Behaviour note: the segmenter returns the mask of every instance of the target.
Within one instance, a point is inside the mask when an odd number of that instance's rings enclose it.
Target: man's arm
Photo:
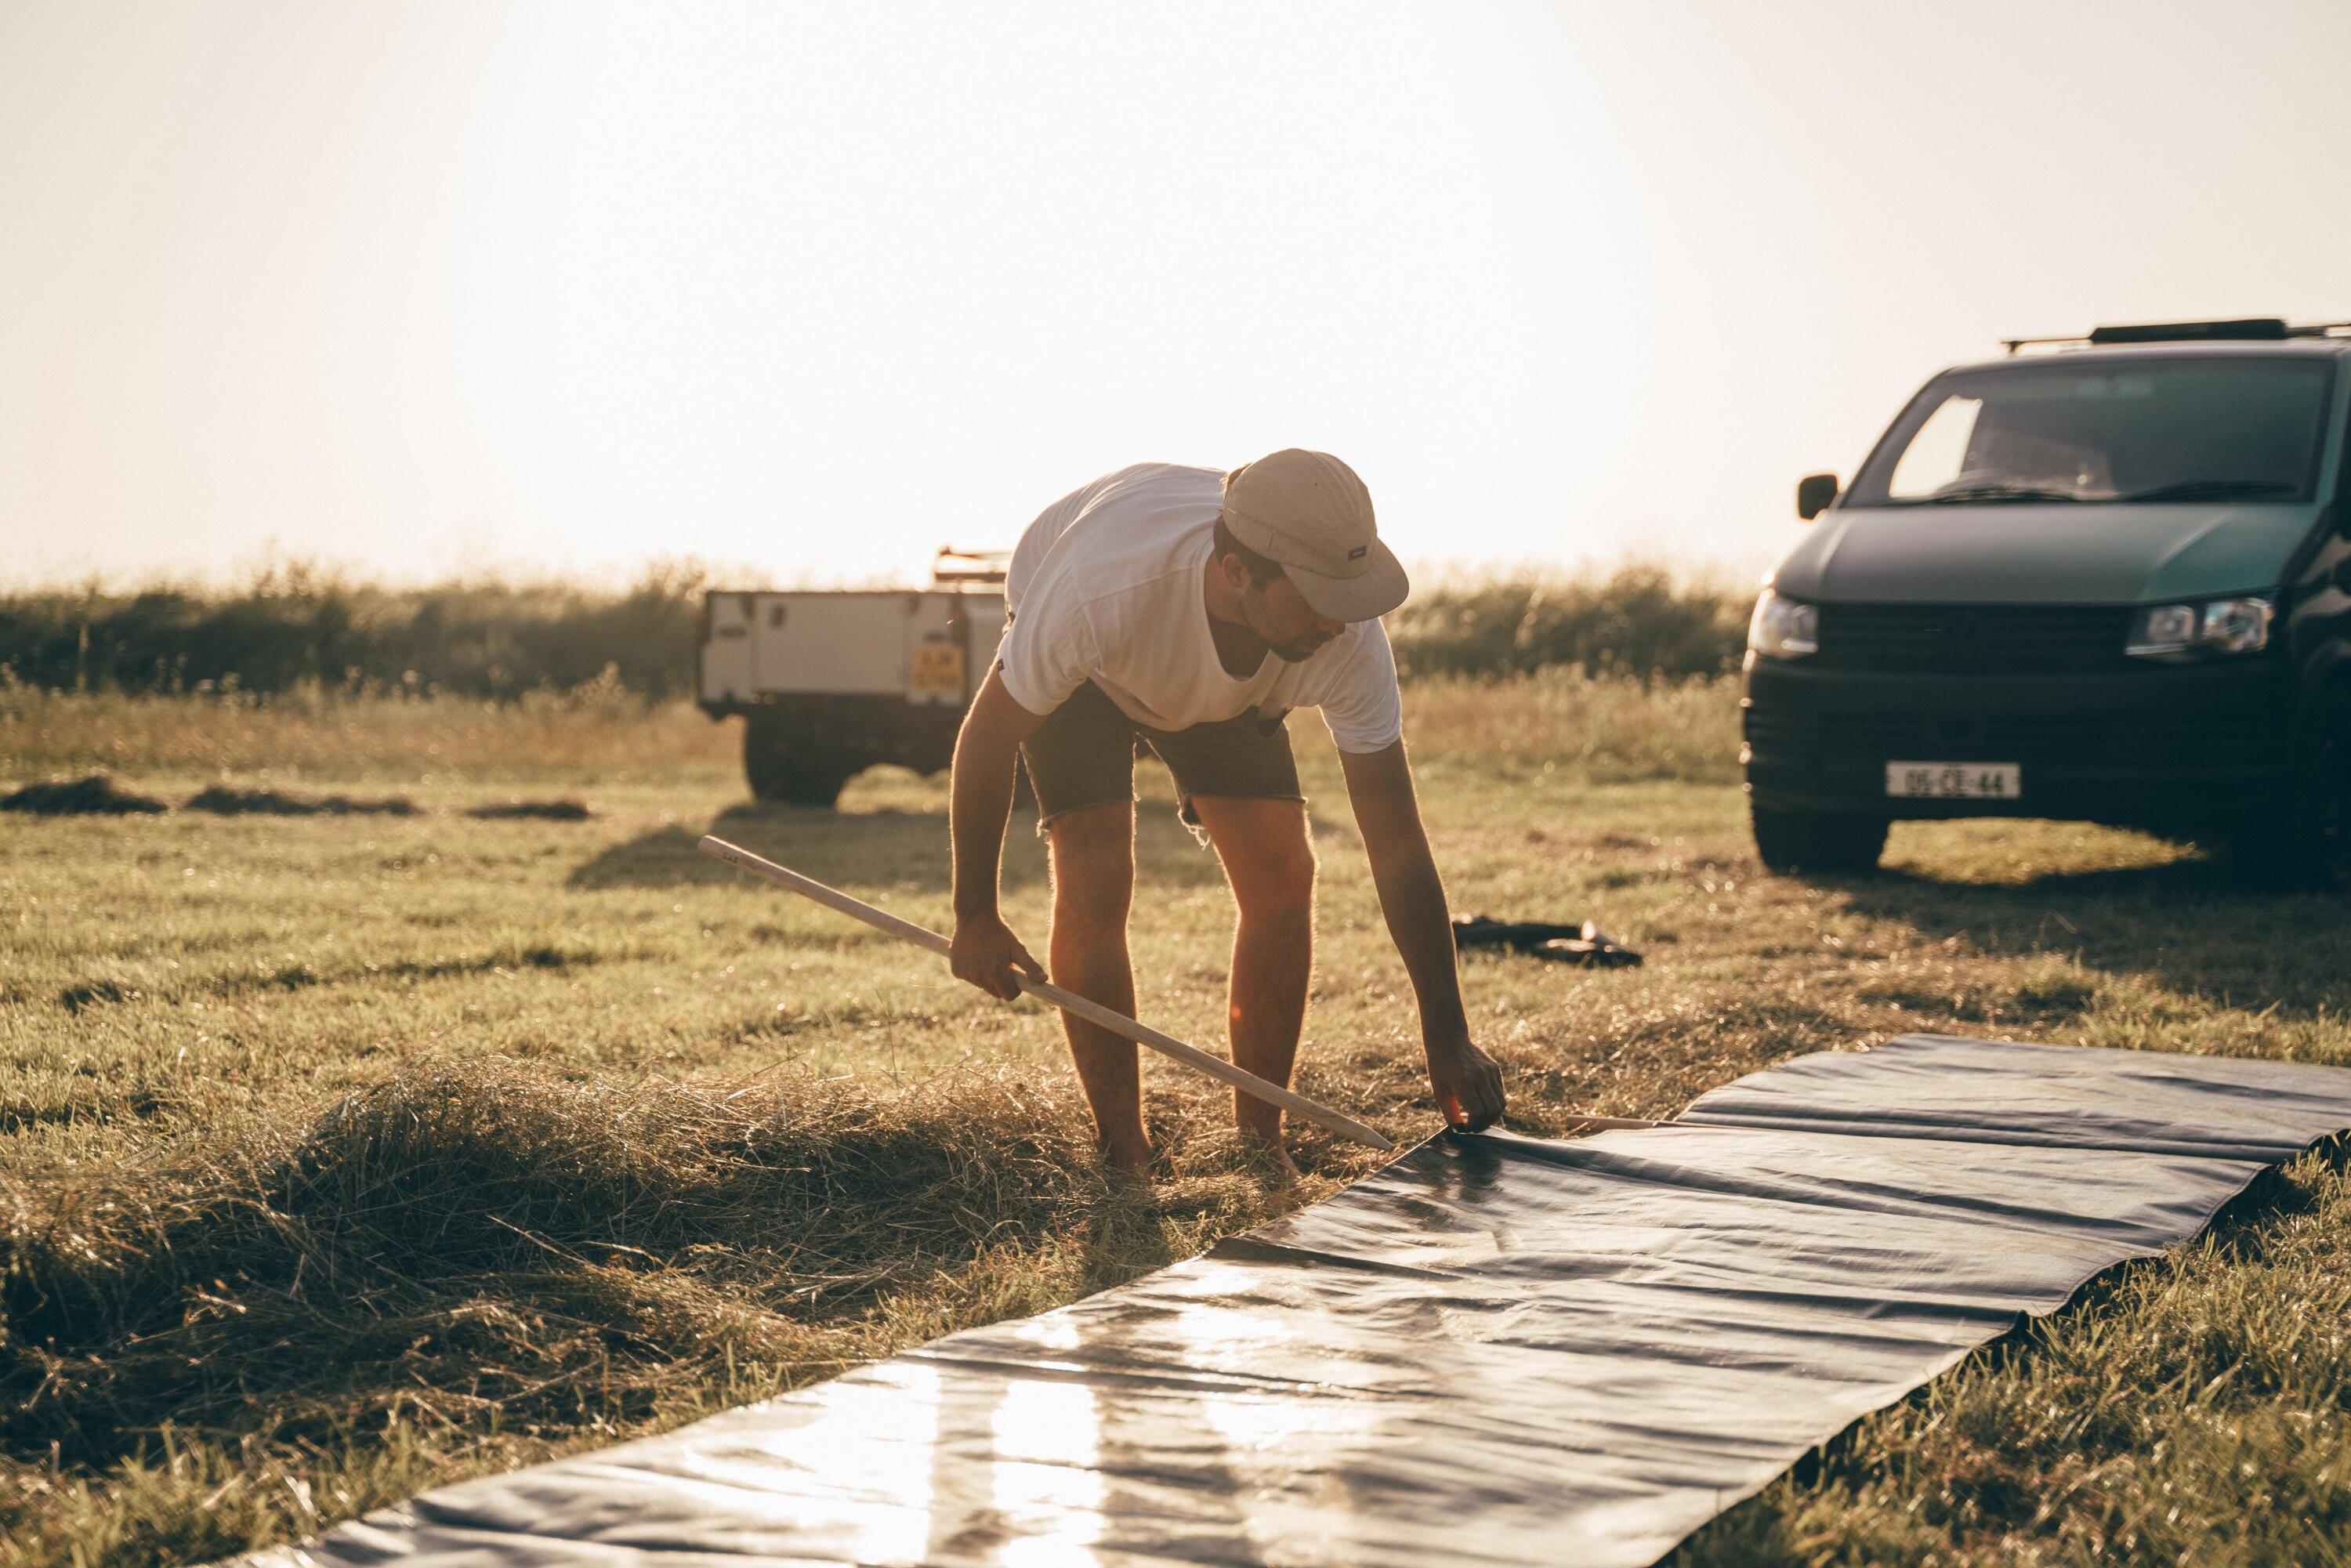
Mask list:
[[[1042,980],[1046,972],[999,917],[998,901],[1001,851],[1014,793],[1017,749],[1044,721],[1015,702],[1005,688],[999,671],[991,670],[959,732],[952,766],[950,821],[955,928],[950,955],[953,972],[958,977],[1008,1001],[1019,996],[1014,970]]]
[[[1385,921],[1416,993],[1430,1079],[1438,1107],[1454,1125],[1475,1132],[1500,1119],[1506,1104],[1499,1068],[1472,1042],[1458,985],[1455,946],[1444,890],[1422,825],[1403,742],[1369,754],[1341,753],[1343,769]]]

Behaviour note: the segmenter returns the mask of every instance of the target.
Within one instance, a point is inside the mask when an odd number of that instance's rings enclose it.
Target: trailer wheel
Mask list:
[[[804,721],[795,727],[781,711],[759,708],[747,715],[744,738],[745,768],[753,794],[759,799],[800,806],[831,809],[859,766],[810,730]]]
[[[1864,872],[1875,869],[1883,852],[1888,831],[1887,819],[1862,813],[1788,810],[1754,805],[1751,809],[1752,830],[1759,854],[1766,868],[1774,873]]]

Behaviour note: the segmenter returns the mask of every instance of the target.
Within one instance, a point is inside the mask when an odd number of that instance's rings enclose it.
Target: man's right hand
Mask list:
[[[1015,972],[1039,981],[1047,979],[1046,971],[999,917],[993,915],[957,919],[949,954],[954,976],[1003,1000],[1016,999],[1020,993]]]
[[[1043,722],[1043,717],[1022,709],[1005,689],[1001,668],[991,670],[958,732],[950,788],[951,898],[957,918],[949,953],[954,976],[1007,1001],[1019,995],[1017,973],[1043,980],[1046,972],[999,918],[996,907],[1000,851],[1009,816],[1019,747]]]

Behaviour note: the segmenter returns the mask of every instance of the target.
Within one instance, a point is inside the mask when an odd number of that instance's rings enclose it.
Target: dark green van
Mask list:
[[[1755,609],[1745,662],[1743,758],[1757,846],[1772,870],[1858,871],[1876,863],[1891,821],[2000,815],[2092,821],[2222,844],[2263,879],[2351,888],[2351,328],[2260,320],[2100,329],[2084,340],[2013,341],[2008,357],[1938,374],[1903,410],[1842,493],[1834,475],[1800,484],[1798,513],[1819,525],[1773,573]]]

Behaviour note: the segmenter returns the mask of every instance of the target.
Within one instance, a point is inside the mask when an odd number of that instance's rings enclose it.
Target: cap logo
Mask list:
[[[1365,545],[1357,547],[1348,551],[1346,559],[1351,561],[1364,559],[1368,553],[1369,546]]]

